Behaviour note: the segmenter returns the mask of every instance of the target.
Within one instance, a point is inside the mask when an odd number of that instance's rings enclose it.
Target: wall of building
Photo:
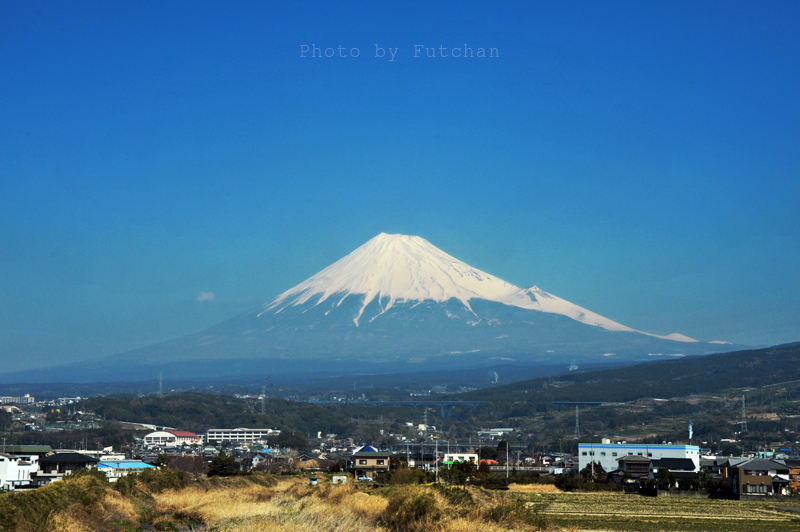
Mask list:
[[[617,459],[630,454],[643,456],[655,460],[666,458],[688,458],[692,460],[695,466],[695,471],[699,471],[700,459],[700,452],[698,446],[674,445],[617,444],[604,444],[580,443],[578,452],[579,464],[579,470],[584,469],[592,461],[599,462],[606,472],[617,469],[618,465]]]

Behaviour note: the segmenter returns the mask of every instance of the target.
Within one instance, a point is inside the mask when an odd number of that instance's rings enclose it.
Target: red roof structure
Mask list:
[[[198,438],[200,437],[196,434],[186,431],[166,431],[168,432],[176,436],[176,437],[189,438]]]

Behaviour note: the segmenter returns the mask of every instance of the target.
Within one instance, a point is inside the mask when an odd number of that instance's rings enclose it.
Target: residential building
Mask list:
[[[626,455],[621,457],[617,458],[618,467],[611,470],[606,470],[612,482],[619,484],[635,486],[636,485],[643,486],[646,479],[650,477],[651,471],[650,465],[652,460],[644,456],[634,455]]]
[[[789,469],[790,489],[795,492],[800,492],[800,460],[792,459],[783,460],[783,461]]]
[[[6,454],[0,454],[0,490],[10,491],[22,486],[26,486],[31,484],[31,475],[36,472],[38,467],[38,456],[34,455],[28,456],[14,456]]]
[[[261,442],[266,441],[268,437],[279,435],[281,430],[271,429],[234,428],[236,429],[209,429],[206,434],[205,439],[206,442],[212,441],[223,442],[239,442],[243,443],[256,442]]]
[[[742,461],[728,466],[727,478],[729,487],[736,496],[763,496],[788,495],[790,487],[789,473],[790,467],[779,461],[756,458]]]
[[[364,476],[374,479],[378,474],[389,469],[389,462],[390,452],[386,451],[379,451],[368,445],[356,451],[352,457],[352,468],[356,478]]]
[[[33,484],[40,486],[62,479],[64,475],[75,472],[82,469],[96,467],[99,461],[98,459],[74,452],[68,452],[64,453],[53,453],[40,458],[38,463],[39,469],[31,479]]]
[[[673,475],[676,480],[685,479],[695,479],[699,471],[694,461],[688,458],[660,458],[662,459],[652,460],[650,465],[651,471],[651,477],[654,478],[659,468],[665,468]]]
[[[104,472],[107,476],[110,482],[115,482],[120,478],[132,473],[139,473],[149,469],[155,469],[155,466],[136,460],[132,460],[130,461],[125,460],[121,461],[100,461],[97,466],[99,470]]]
[[[618,459],[627,456],[640,456],[654,460],[658,460],[666,458],[687,458],[692,460],[695,472],[700,470],[700,450],[698,446],[683,445],[631,444],[614,444],[580,443],[578,455],[579,461],[578,467],[581,471],[591,462],[598,462],[607,473],[618,468]]]
[[[0,404],[35,404],[35,398],[29,395],[30,394],[26,394],[20,397],[4,396],[0,396]]]
[[[453,463],[472,462],[477,466],[479,462],[477,454],[463,453],[447,453],[444,455],[444,459],[443,463],[446,465],[452,465]]]
[[[34,456],[40,458],[54,451],[49,445],[6,445],[4,446],[0,446],[0,453],[13,456]]]

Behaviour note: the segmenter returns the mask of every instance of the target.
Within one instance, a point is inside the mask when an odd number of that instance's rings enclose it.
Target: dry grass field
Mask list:
[[[776,506],[800,506],[800,500],[795,503],[771,503],[766,497],[764,501],[738,501],[695,498],[647,497],[617,493],[561,493],[557,494],[536,494],[529,497],[530,505],[536,508],[550,523],[564,527],[575,527],[580,530],[689,531],[800,530],[800,515],[778,510]]]
[[[354,485],[334,486],[322,475],[318,486],[310,486],[307,477],[257,476],[217,478],[201,481],[166,482],[159,475],[169,475],[169,471],[151,475],[151,479],[133,479],[121,493],[89,475],[18,495],[0,497],[0,531],[129,532],[157,530],[211,532],[300,532],[323,531],[346,532],[433,532],[576,531],[775,531],[800,530],[800,515],[777,510],[769,501],[730,501],[684,498],[652,498],[616,493],[561,493],[550,484],[511,485],[509,491],[500,492],[469,488],[412,485],[394,486]],[[796,504],[781,502],[779,506],[800,506],[800,501]]]

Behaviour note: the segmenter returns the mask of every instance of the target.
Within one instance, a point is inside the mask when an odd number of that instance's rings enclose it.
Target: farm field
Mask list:
[[[795,503],[777,503],[768,501],[736,501],[687,498],[645,497],[637,495],[581,493],[545,493],[529,495],[529,505],[545,517],[548,523],[569,529],[607,531],[713,531],[800,530],[800,515],[775,509],[777,507],[800,507],[800,500]]]
[[[85,470],[48,486],[25,492],[0,494],[0,532],[128,532],[154,530],[208,532],[311,532],[319,530],[345,532],[490,532],[513,531],[527,532],[624,531],[800,531],[800,514],[777,509],[772,501],[723,501],[688,498],[654,498],[614,493],[565,493],[545,484],[510,485],[510,491],[495,491],[472,487],[409,484],[384,486],[353,483],[335,486],[327,475],[317,475],[319,485],[310,485],[308,475],[281,476],[249,475],[192,480],[177,470],[163,469],[130,476],[111,486],[101,471]],[[781,501],[776,506],[800,509],[800,499],[797,503]]]

